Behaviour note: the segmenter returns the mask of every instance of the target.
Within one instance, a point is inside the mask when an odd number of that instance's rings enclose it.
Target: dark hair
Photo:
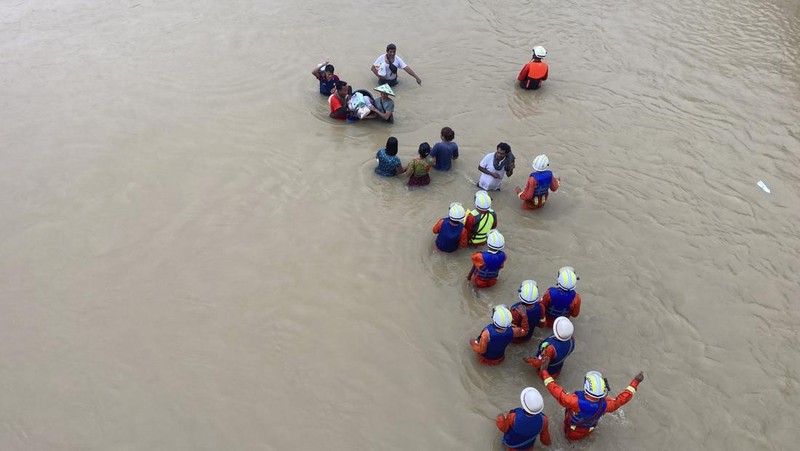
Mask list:
[[[391,156],[395,156],[397,154],[398,150],[398,142],[397,138],[393,137],[389,137],[387,140],[386,145],[386,151],[387,155]]]
[[[506,142],[502,142],[497,145],[497,148],[506,152],[507,153],[511,152],[511,148],[510,148],[509,144],[505,143]]]
[[[454,131],[449,127],[443,127],[441,131],[441,137],[446,141],[451,141],[454,139],[455,135]]]
[[[387,45],[386,50],[387,52],[391,50],[396,50],[396,45],[392,43],[391,43]]]
[[[418,150],[420,157],[424,158],[428,156],[430,152],[431,148],[429,144],[430,143],[424,142],[419,145],[419,150]]]
[[[326,72],[333,74],[335,70],[333,65],[329,64],[323,68],[325,73]]]
[[[340,80],[336,82],[336,88],[337,90],[341,89],[346,86],[347,86],[347,82],[342,80]]]

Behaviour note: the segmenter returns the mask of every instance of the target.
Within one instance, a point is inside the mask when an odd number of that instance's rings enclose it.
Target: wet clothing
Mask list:
[[[517,450],[519,451],[532,449],[538,435],[543,445],[548,446],[552,443],[549,431],[549,420],[547,416],[542,413],[533,415],[529,414],[522,408],[517,408],[512,410],[506,415],[498,415],[496,421],[497,428],[504,433],[502,441],[507,450]]]
[[[614,412],[632,399],[638,387],[638,382],[633,378],[628,387],[616,397],[608,396],[600,400],[590,399],[581,391],[570,394],[557,384],[547,370],[542,370],[539,374],[548,390],[558,403],[565,408],[565,414],[564,427],[568,440],[577,440],[587,437],[596,427],[602,414]]]
[[[391,156],[386,153],[386,149],[382,147],[376,154],[376,158],[378,164],[374,170],[376,174],[388,177],[392,177],[397,175],[397,169],[403,167],[398,156]]]
[[[458,222],[454,225],[449,218],[441,218],[434,226],[432,230],[437,236],[435,242],[436,246],[440,251],[447,252],[453,252],[460,247],[466,247],[468,238],[468,233],[462,222]]]
[[[520,83],[521,88],[529,90],[534,90],[538,89],[543,81],[547,79],[549,72],[549,68],[546,62],[540,61],[531,61],[523,66],[523,67],[517,78]]]
[[[473,351],[477,353],[480,361],[489,365],[496,365],[501,363],[505,358],[504,354],[505,350],[514,337],[519,337],[524,335],[528,332],[523,328],[512,326],[508,328],[500,329],[493,324],[489,324],[484,328],[477,340],[473,340],[471,344]]]
[[[335,92],[328,99],[329,104],[330,108],[330,113],[333,113],[342,108],[345,103],[343,99],[339,97]],[[334,119],[345,120],[347,119],[347,110],[345,107],[338,115],[334,117]]]
[[[574,351],[575,341],[573,337],[565,341],[558,340],[555,335],[551,335],[540,342],[538,347],[536,356],[540,359],[547,357],[551,358],[548,367],[548,372],[555,378],[557,378],[567,357]],[[531,362],[532,366],[538,368],[540,364],[541,360],[536,360],[539,364]]]
[[[528,179],[524,190],[517,196],[523,200],[522,207],[526,209],[538,209],[544,205],[548,197],[550,191],[556,191],[559,187],[559,180],[553,175],[551,171],[532,172]]]
[[[417,158],[410,163],[408,170],[412,173],[409,175],[408,186],[420,186],[430,184],[430,179],[429,172],[432,165],[428,158]]]
[[[510,311],[512,312],[512,324],[523,327],[529,331],[525,336],[513,339],[513,343],[523,343],[529,341],[533,334],[534,330],[537,325],[544,326],[544,320],[543,309],[540,302],[537,301],[533,304],[526,304],[522,302],[517,302],[510,307]],[[522,307],[526,310],[524,315],[518,311],[519,307]]]
[[[468,277],[468,281],[475,277],[477,287],[482,288],[490,287],[496,284],[500,269],[504,267],[506,256],[502,250],[495,253],[487,251],[473,253],[471,257],[473,263],[473,267]]]
[[[496,213],[490,209],[485,213],[481,213],[477,210],[468,211],[465,224],[471,235],[470,238],[470,244],[475,245],[481,245],[486,243],[488,232],[493,229],[497,229],[497,220]]]
[[[574,317],[579,317],[581,301],[580,295],[573,290],[563,290],[557,287],[550,287],[544,295],[542,299],[542,303],[545,309],[546,320],[546,324],[549,328],[558,316]]]
[[[376,109],[383,113],[392,113],[388,120],[385,122],[394,123],[394,118],[393,114],[394,108],[394,101],[391,99],[384,99],[380,96],[372,101],[372,102]],[[379,115],[377,119],[384,120]]]
[[[329,81],[324,78],[323,72],[318,72],[316,76],[319,82],[319,86],[320,94],[327,95],[331,95],[333,92],[337,81],[339,81],[339,77],[334,74]]]
[[[397,73],[398,69],[404,69],[407,65],[399,55],[395,54],[393,62],[390,63],[387,59],[385,52],[377,58],[373,64],[378,70],[379,80],[378,85],[387,84],[393,86],[397,84]]]
[[[495,161],[495,152],[491,152],[483,157],[479,165],[482,168],[499,176],[499,178],[495,178],[482,172],[479,179],[478,184],[480,188],[488,191],[493,190],[500,190],[503,176],[506,175],[510,176],[515,166],[515,156],[509,151],[501,161]]]
[[[443,141],[435,143],[430,153],[431,157],[435,158],[435,162],[434,169],[442,171],[447,171],[451,169],[453,159],[457,159],[459,156],[457,143],[452,141],[446,142]]]

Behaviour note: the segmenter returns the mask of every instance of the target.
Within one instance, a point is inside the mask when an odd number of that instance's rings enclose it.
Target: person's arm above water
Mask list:
[[[467,228],[465,227],[464,227],[461,232],[459,240],[459,246],[463,248],[467,246],[470,237],[470,233],[469,233]]]
[[[511,410],[507,415],[499,414],[496,419],[496,425],[499,430],[505,433],[513,426],[515,418],[515,413]]]
[[[567,392],[555,382],[552,376],[548,373],[546,369],[541,369],[539,374],[549,392],[562,407],[573,410],[578,409],[578,399],[577,395]],[[542,367],[546,368],[549,363],[549,358],[542,359]]]
[[[374,75],[380,79],[381,77],[378,72],[381,65],[383,64],[384,60],[384,56],[383,54],[377,58],[373,64],[371,68],[371,70],[374,74]]]
[[[325,62],[318,64],[315,69],[311,71],[311,74],[315,76],[315,78],[320,79],[321,77],[320,71],[321,69],[329,64],[329,60],[325,60]]]
[[[432,231],[434,234],[438,234],[444,221],[447,218],[442,218],[435,224],[432,230]]]
[[[606,412],[610,413],[615,411],[633,399],[633,397],[638,387],[638,385],[644,378],[643,372],[639,372],[634,378],[626,389],[615,398],[609,397],[606,398],[607,408]]]
[[[550,190],[554,192],[557,191],[560,185],[560,178],[553,176],[551,180],[550,186]]]
[[[522,327],[511,326],[514,338],[518,338],[527,335],[528,330],[526,328]],[[527,318],[525,318],[524,322],[527,322]]]
[[[572,302],[570,308],[570,315],[573,317],[578,317],[580,313],[581,301],[580,295],[576,293],[575,297]]]
[[[473,351],[479,354],[485,354],[488,348],[490,338],[490,334],[488,330],[484,328],[479,337],[479,340],[471,339],[470,342]]]
[[[529,177],[526,183],[525,189],[523,190],[518,187],[516,188],[516,192],[519,198],[523,200],[529,200],[533,199],[533,194],[538,183],[534,177]]]
[[[519,74],[517,78],[518,82],[524,80],[527,76],[529,72],[529,64],[531,63],[526,63],[523,67]]]
[[[458,159],[459,155],[458,150],[458,145],[454,142],[452,142],[453,147],[452,158],[454,160]]]
[[[479,171],[492,177],[496,179],[500,178],[500,177],[497,173],[489,171],[489,170],[485,168],[481,165],[479,165],[478,169],[480,170]]]
[[[536,369],[539,369],[544,358],[552,359],[555,358],[556,354],[555,348],[551,345],[548,344],[542,352],[541,352],[539,357],[529,357],[522,359]]]
[[[420,78],[414,71],[410,66],[406,65],[403,69],[404,70],[408,73],[413,76],[418,84],[419,85],[421,85],[421,81],[422,82]]]

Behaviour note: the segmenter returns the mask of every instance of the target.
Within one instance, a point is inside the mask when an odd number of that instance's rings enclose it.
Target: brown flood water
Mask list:
[[[284,450],[293,449],[500,450],[494,415],[517,406],[521,388],[543,386],[521,360],[533,346],[513,347],[501,367],[480,366],[466,343],[488,322],[490,305],[514,302],[519,282],[530,277],[549,287],[559,266],[575,266],[584,307],[576,323],[577,348],[559,380],[567,389],[578,389],[587,370],[601,370],[619,392],[639,369],[647,375],[633,402],[606,418],[590,441],[569,445],[559,427],[562,409],[546,394],[555,449],[796,449],[800,359],[798,280],[800,269],[800,4],[795,0],[550,2],[422,1],[385,2],[81,0],[72,2],[7,0],[0,3],[0,444],[3,450]],[[471,204],[479,159],[502,140],[512,144],[519,169],[493,197],[509,259],[498,286],[476,293],[464,284],[470,253],[433,253],[431,227],[453,200]],[[389,41],[424,80],[421,87],[401,72],[395,125],[334,123],[309,71],[328,56],[341,76],[358,89],[375,86],[369,67]],[[433,173],[431,186],[410,192],[400,180],[378,179],[373,172],[375,151],[393,134],[405,164],[422,141],[436,142],[442,126],[453,127],[462,154],[451,173]],[[512,189],[523,184],[533,156],[546,151],[563,185],[541,212],[522,211]],[[549,49],[550,79],[539,92],[520,92],[513,80],[537,43]],[[773,190],[768,195],[755,185],[760,179]]]

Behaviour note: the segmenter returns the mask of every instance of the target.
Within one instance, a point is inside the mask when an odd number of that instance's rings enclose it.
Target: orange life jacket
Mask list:
[[[534,61],[528,63],[528,72],[527,77],[536,80],[540,80],[546,75],[548,71],[548,67],[546,63],[542,62],[532,62]]]

